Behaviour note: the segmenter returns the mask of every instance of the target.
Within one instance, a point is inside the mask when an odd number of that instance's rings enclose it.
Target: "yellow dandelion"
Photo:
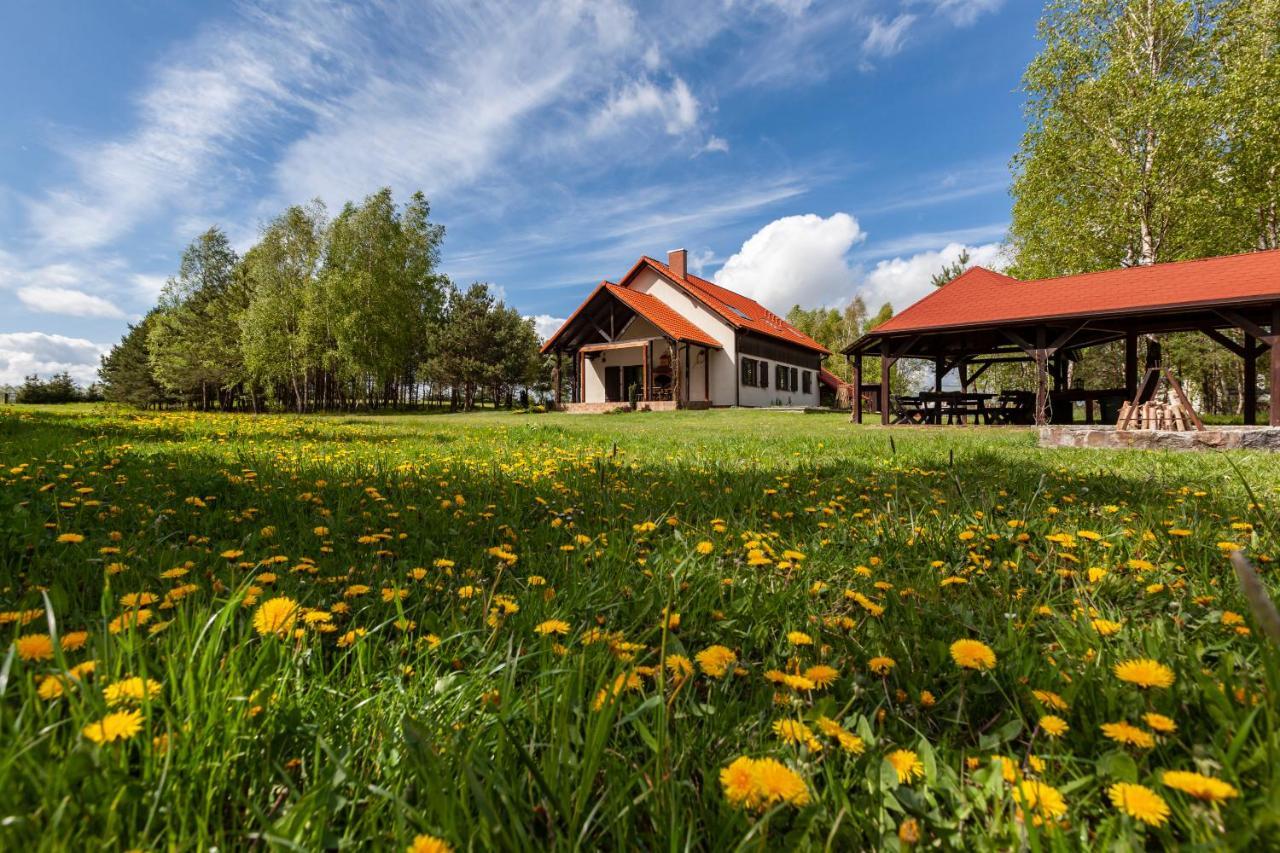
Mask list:
[[[444,840],[434,836],[426,834],[418,834],[407,848],[407,853],[452,853],[453,848]]]
[[[137,703],[158,698],[162,691],[162,685],[158,681],[136,677],[131,677],[110,684],[103,691],[104,698],[108,706],[114,707],[129,703]]]
[[[570,626],[568,622],[557,619],[550,619],[539,623],[534,629],[535,633],[543,636],[552,635],[567,635],[570,630]]]
[[[759,799],[757,795],[754,759],[743,756],[736,759],[720,771],[719,777],[726,799],[734,806],[753,808]]]
[[[1161,773],[1161,782],[1166,786],[1182,792],[1202,801],[1215,803],[1239,796],[1239,791],[1230,784],[1216,778],[1190,771],[1166,770]]]
[[[1144,689],[1155,687],[1166,688],[1174,684],[1175,678],[1172,670],[1159,662],[1149,659],[1132,659],[1115,664],[1113,670],[1114,674],[1121,680]]]
[[[897,665],[894,659],[884,656],[878,656],[872,658],[868,663],[868,668],[875,674],[885,676]]]
[[[812,638],[806,633],[799,631],[792,631],[787,633],[787,639],[791,644],[799,646],[806,646],[814,644]]]
[[[990,647],[980,641],[969,639],[961,639],[952,643],[950,647],[950,654],[956,665],[962,668],[983,671],[993,669],[996,663],[996,655]]]
[[[754,771],[756,788],[762,807],[767,807],[777,803],[785,803],[795,806],[806,806],[809,801],[808,789],[803,779],[796,773],[777,760],[770,758],[764,758],[755,762]]]
[[[1037,689],[1032,691],[1032,695],[1040,702],[1046,706],[1055,710],[1062,711],[1066,711],[1069,707],[1067,702],[1059,695],[1051,691]]]
[[[280,637],[287,635],[294,625],[299,613],[298,603],[289,597],[281,596],[264,601],[257,609],[254,615],[253,622],[255,630],[262,636],[274,635]]]
[[[67,544],[78,544],[83,542],[85,538],[82,534],[74,533],[62,533],[57,538],[57,542]]]
[[[1141,821],[1151,826],[1160,826],[1166,822],[1170,812],[1166,803],[1158,794],[1143,785],[1123,782],[1111,785],[1107,790],[1108,796],[1113,805],[1124,814]]]
[[[61,648],[65,651],[77,651],[82,649],[86,644],[90,634],[86,631],[75,631],[62,635],[59,640]]]
[[[142,714],[139,710],[111,712],[100,720],[85,727],[82,731],[83,736],[98,744],[130,739],[142,729]]]
[[[1023,780],[1014,790],[1015,798],[1024,811],[1032,813],[1036,820],[1051,820],[1061,818],[1066,814],[1067,806],[1061,792],[1049,785],[1035,780]]]
[[[1044,715],[1039,720],[1039,727],[1047,735],[1052,738],[1059,738],[1069,730],[1069,726],[1067,722],[1060,717],[1053,715]]]
[[[797,745],[807,744],[815,739],[809,727],[799,720],[784,719],[773,722],[772,729],[776,736],[788,744]]]
[[[1177,731],[1177,726],[1175,721],[1169,717],[1155,712],[1149,712],[1144,714],[1143,718],[1149,728],[1158,733],[1163,734],[1171,734]]]
[[[900,784],[910,784],[913,780],[924,777],[924,768],[916,752],[911,750],[899,749],[887,754],[886,759],[895,771]]]
[[[701,555],[708,555],[712,553],[714,549],[713,543],[709,541],[704,540],[697,543],[695,547],[696,552]]]
[[[839,671],[833,667],[823,664],[819,664],[807,668],[803,674],[803,676],[813,682],[816,687],[821,688],[826,688],[833,684],[839,677]]]
[[[697,653],[694,658],[704,673],[715,678],[720,678],[725,676],[736,662],[737,658],[733,651],[722,645],[713,645]]]
[[[1116,742],[1146,749],[1154,747],[1155,741],[1151,734],[1124,721],[1104,724],[1100,727],[1103,734],[1108,738]]]
[[[19,636],[15,642],[17,653],[21,660],[26,661],[48,660],[54,658],[54,645],[50,635],[41,633]]]

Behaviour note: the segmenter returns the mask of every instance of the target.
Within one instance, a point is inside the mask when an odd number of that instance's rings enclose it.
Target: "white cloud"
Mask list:
[[[97,381],[97,370],[100,357],[111,348],[85,339],[38,332],[0,333],[0,384],[19,385],[27,375],[36,374],[46,378],[56,373],[65,371],[83,385]]]
[[[1002,254],[1003,244],[993,243],[967,247],[959,243],[950,243],[939,250],[923,251],[906,258],[898,257],[881,261],[865,276],[858,289],[872,310],[887,301],[897,310],[901,310],[934,290],[930,278],[947,264],[955,262],[963,251],[968,250],[971,265],[1000,269],[1008,264]]]
[[[668,135],[679,135],[692,129],[697,123],[700,105],[683,79],[676,77],[669,88],[664,89],[649,79],[632,80],[621,90],[613,94],[598,113],[591,119],[588,129],[592,135],[601,136],[621,131],[637,120],[656,120],[661,122]]]
[[[812,214],[785,217],[769,223],[750,237],[713,277],[716,282],[751,297],[781,315],[796,303],[806,307],[841,305],[860,294],[873,311],[887,301],[900,311],[932,290],[931,277],[967,249],[971,263],[999,270],[1008,265],[1001,243],[992,242],[976,245],[935,240],[931,246],[944,246],[882,260],[868,271],[849,259],[852,248],[867,238],[855,218],[846,213],[837,213],[825,218]]]
[[[936,12],[946,16],[955,24],[962,27],[971,25],[983,14],[996,11],[1003,5],[1004,0],[931,0]]]
[[[777,313],[785,313],[794,303],[809,306],[835,303],[851,296],[856,275],[847,258],[851,248],[866,237],[855,218],[846,213],[836,213],[826,218],[813,214],[783,217],[770,223],[751,236],[715,275],[715,282],[751,297]]]
[[[529,317],[534,323],[535,330],[541,340],[545,340],[562,326],[566,318],[557,317],[547,314],[539,314]]]
[[[17,293],[19,300],[32,311],[78,317],[125,318],[125,313],[115,305],[103,298],[70,288],[33,286],[20,288]]]
[[[869,57],[887,58],[896,54],[902,49],[907,32],[917,18],[914,14],[902,13],[888,21],[879,16],[872,18],[869,23],[869,28],[862,45],[864,53]]]
[[[702,276],[705,269],[716,261],[715,253],[711,250],[706,248],[699,250],[694,250],[689,253],[688,260],[688,267],[695,275]]]
[[[713,152],[726,153],[730,150],[729,142],[724,138],[713,135],[712,134],[698,153],[709,153]]]

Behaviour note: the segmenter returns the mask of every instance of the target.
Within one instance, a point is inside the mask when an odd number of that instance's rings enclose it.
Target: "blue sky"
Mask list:
[[[99,354],[148,308],[191,237],[217,223],[243,251],[264,222],[287,205],[320,197],[333,209],[389,184],[401,199],[422,188],[447,230],[443,268],[459,282],[486,281],[546,330],[573,309],[592,283],[621,275],[639,255],[686,247],[696,270],[784,312],[792,303],[841,305],[857,294],[903,307],[927,289],[928,274],[966,245],[979,261],[995,264],[1009,215],[1008,164],[1024,127],[1019,76],[1034,52],[1039,3],[1028,0],[593,0],[411,0],[351,6],[306,0],[228,3],[66,0],[58,3],[7,3],[0,13],[0,300],[0,383],[66,368],[83,381],[92,378]]]

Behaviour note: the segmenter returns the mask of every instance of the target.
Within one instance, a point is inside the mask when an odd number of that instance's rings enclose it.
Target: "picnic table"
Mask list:
[[[991,423],[991,418],[986,409],[986,403],[998,395],[991,393],[981,393],[957,391],[923,392],[918,395],[926,411],[926,423],[942,424],[945,417],[948,424],[961,423]]]

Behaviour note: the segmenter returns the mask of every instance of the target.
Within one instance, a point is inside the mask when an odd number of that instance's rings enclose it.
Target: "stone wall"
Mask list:
[[[1049,426],[1040,428],[1038,444],[1042,447],[1070,447],[1191,451],[1236,449],[1280,452],[1280,427],[1247,427],[1239,426],[1209,427],[1202,431],[1120,430],[1111,427],[1087,426]]]

